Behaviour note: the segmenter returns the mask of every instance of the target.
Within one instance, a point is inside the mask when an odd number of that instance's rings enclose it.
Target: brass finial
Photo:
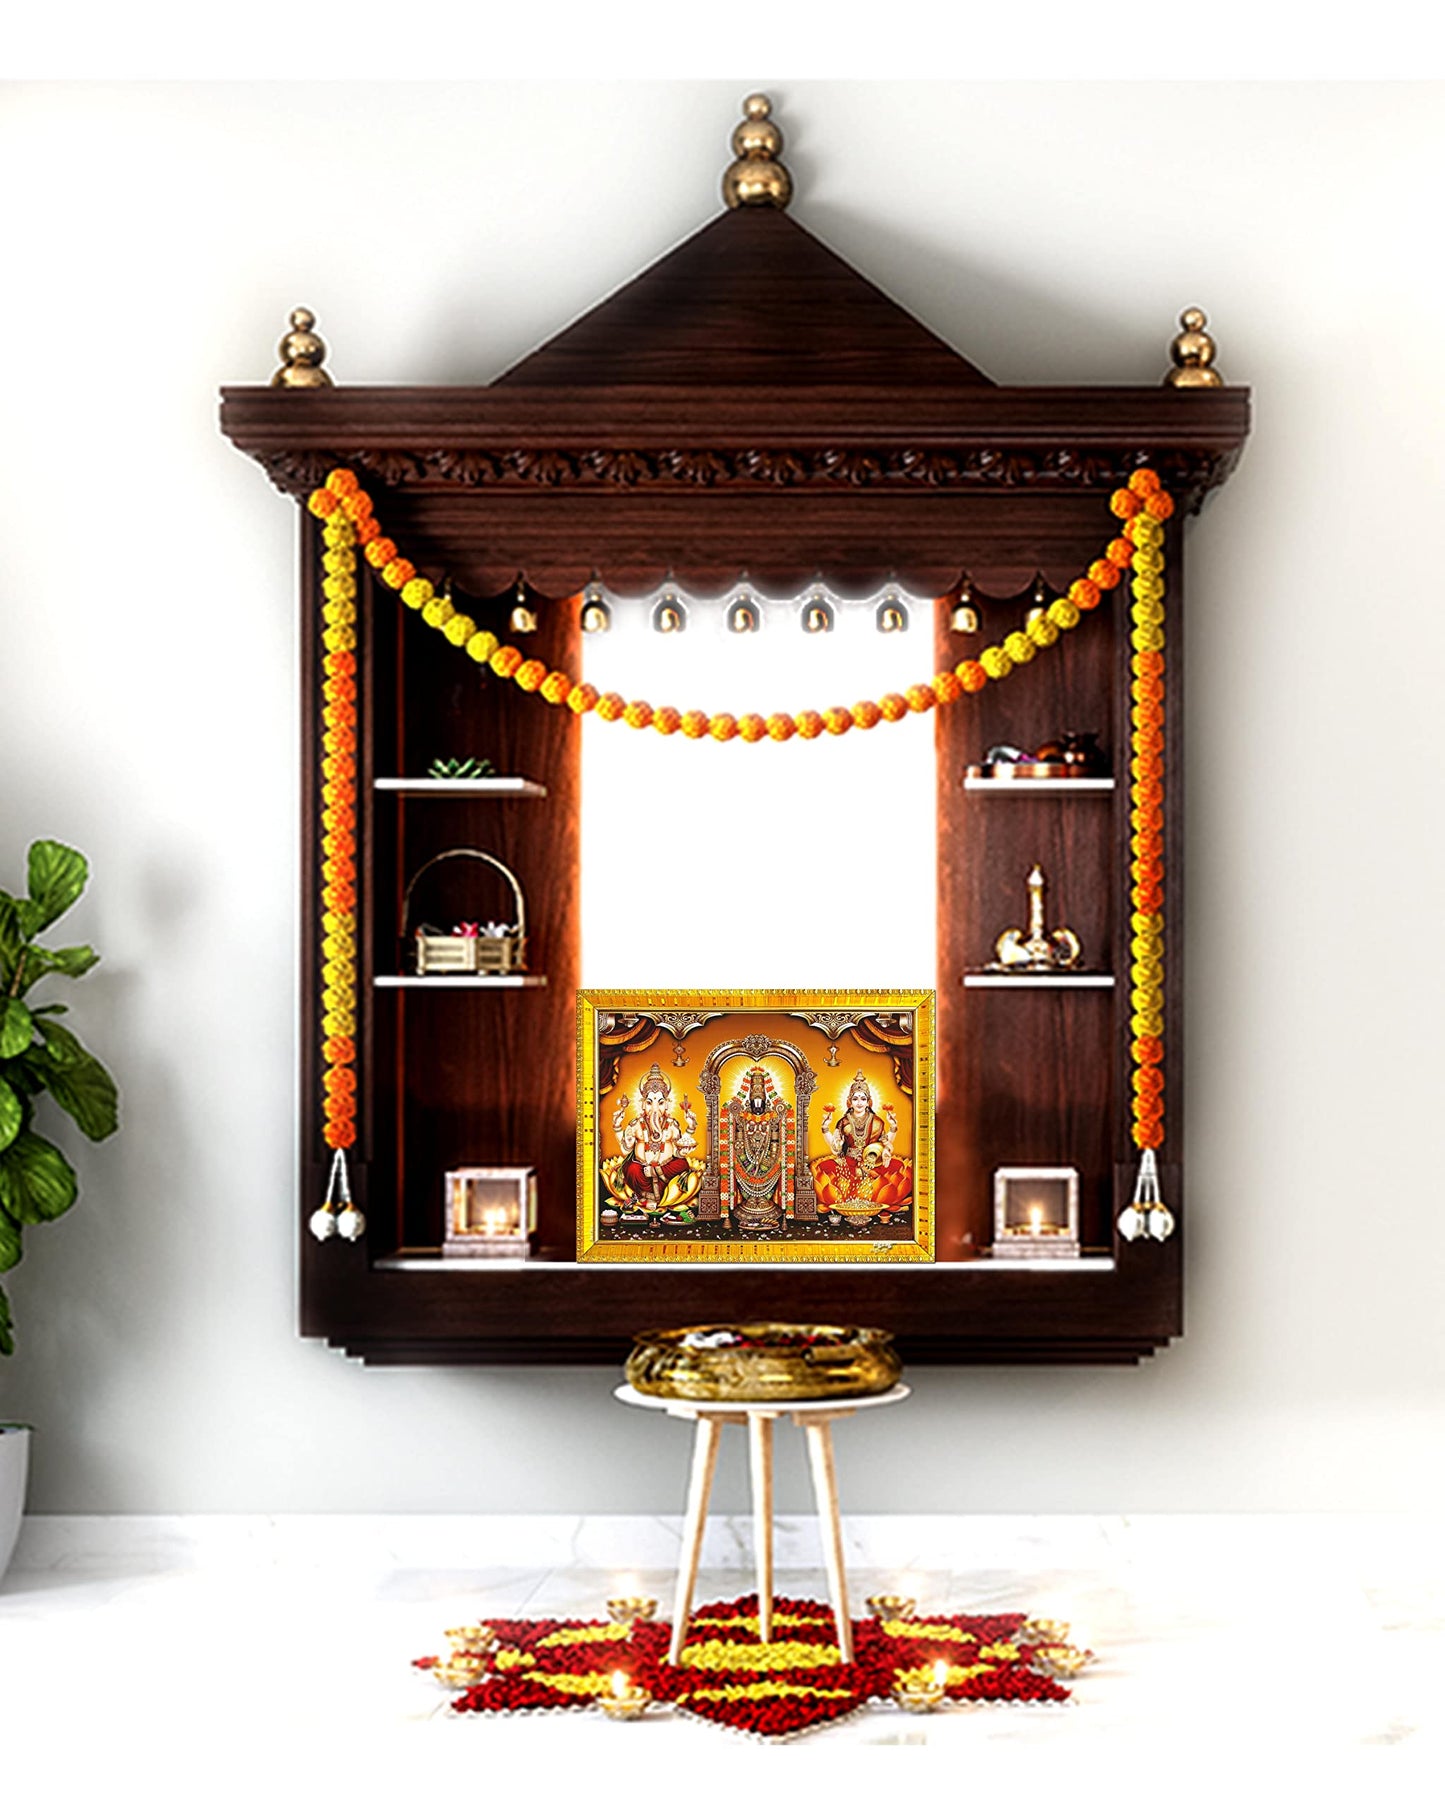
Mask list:
[[[1171,358],[1174,366],[1163,379],[1165,386],[1186,387],[1215,387],[1223,385],[1223,379],[1213,365],[1217,349],[1215,341],[1206,330],[1207,318],[1202,309],[1191,307],[1184,310],[1180,317],[1181,330],[1171,342]]]
[[[297,307],[290,315],[290,329],[280,342],[277,350],[283,364],[271,378],[271,386],[298,388],[315,388],[332,386],[332,379],[321,367],[326,355],[326,347],[320,336],[313,331],[315,316],[305,307]]]
[[[725,172],[722,185],[724,199],[728,207],[767,206],[785,209],[791,199],[792,185],[790,174],[779,159],[783,144],[783,135],[771,118],[771,102],[764,94],[752,94],[743,103],[744,120],[734,130],[731,143],[736,159]]]

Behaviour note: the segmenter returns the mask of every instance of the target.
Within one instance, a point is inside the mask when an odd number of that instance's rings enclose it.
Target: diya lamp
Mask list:
[[[623,1669],[612,1673],[609,1690],[598,1695],[598,1702],[607,1718],[619,1721],[633,1720],[643,1715],[652,1701],[652,1695],[646,1688],[632,1682]]]
[[[916,1610],[916,1601],[912,1598],[900,1595],[882,1594],[867,1597],[867,1606],[878,1620],[908,1620],[914,1617]]]
[[[431,1669],[433,1675],[441,1685],[452,1690],[460,1690],[478,1685],[487,1679],[491,1671],[490,1658],[483,1653],[454,1650],[450,1656],[437,1661]]]
[[[608,1599],[606,1605],[609,1618],[613,1623],[630,1626],[640,1622],[648,1622],[654,1618],[657,1610],[657,1599],[640,1595],[627,1595]]]
[[[903,1710],[916,1713],[933,1712],[942,1703],[946,1696],[948,1674],[948,1664],[940,1658],[930,1669],[900,1672],[893,1688],[893,1698]]]
[[[445,1633],[454,1655],[486,1656],[494,1649],[498,1641],[498,1634],[492,1626],[487,1624],[475,1624],[448,1629]]]
[[[993,1251],[995,1258],[1076,1258],[1080,1254],[1078,1176],[1077,1168],[1006,1167],[996,1169],[994,1177],[994,1232]]]

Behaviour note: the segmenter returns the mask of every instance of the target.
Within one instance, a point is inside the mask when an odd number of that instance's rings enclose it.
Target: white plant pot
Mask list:
[[[25,1501],[31,1431],[28,1427],[0,1424],[0,1579],[4,1576],[18,1535]]]

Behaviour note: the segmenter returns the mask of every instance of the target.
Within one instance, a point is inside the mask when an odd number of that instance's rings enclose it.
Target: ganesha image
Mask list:
[[[637,1113],[628,1117],[629,1097],[620,1095],[611,1123],[621,1152],[601,1161],[601,1173],[608,1191],[626,1213],[640,1212],[664,1224],[685,1224],[694,1221],[691,1203],[701,1185],[705,1161],[697,1155],[696,1118],[689,1098],[683,1095],[681,1119],[672,1106],[671,1086],[655,1062],[640,1085]]]
[[[899,1125],[894,1105],[884,1102],[881,1115],[865,1073],[859,1070],[849,1087],[843,1112],[837,1115],[834,1104],[824,1105],[820,1129],[831,1153],[812,1161],[819,1213],[830,1225],[860,1227],[875,1220],[884,1224],[909,1213],[913,1190],[912,1161],[894,1154]]]

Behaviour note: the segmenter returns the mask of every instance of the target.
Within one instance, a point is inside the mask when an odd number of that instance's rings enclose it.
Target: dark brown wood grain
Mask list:
[[[1165,1194],[1181,1225],[1170,1243],[1122,1244],[1112,1227],[1136,1171],[1129,1124],[1128,617],[1123,591],[1027,669],[936,715],[938,791],[937,1265],[930,1267],[580,1268],[570,1263],[575,1209],[575,994],[579,972],[580,742],[575,720],[458,655],[368,576],[361,603],[361,1131],[353,1177],[370,1229],[357,1246],[300,1235],[301,1329],[378,1363],[619,1361],[636,1330],[656,1324],[778,1315],[881,1324],[916,1361],[1129,1361],[1160,1347],[1182,1327],[1182,532],[1169,530],[1166,810],[1167,889]],[[575,673],[579,649],[575,591],[595,574],[624,591],[672,580],[703,597],[746,577],[770,593],[793,593],[820,575],[843,594],[869,594],[890,577],[926,596],[972,580],[982,631],[959,636],[936,609],[935,666],[945,670],[1022,622],[1040,577],[1052,595],[1088,566],[1112,533],[1107,493],[1147,461],[1189,513],[1231,472],[1249,429],[1248,392],[1120,388],[1000,389],[785,215],[726,214],[487,389],[224,390],[222,429],[288,493],[302,495],[339,463],[363,476],[387,529],[477,623],[505,634],[519,578],[540,623],[525,652]],[[531,970],[547,974],[546,989],[509,992],[374,991],[369,975],[401,968],[401,902],[408,879],[432,854],[457,846],[481,847],[513,867],[527,896]],[[324,1193],[319,1111],[318,533],[302,518],[302,1225]],[[526,1271],[398,1271],[387,1259],[440,1241],[443,1172],[454,1164],[529,1164],[541,1173],[539,1256]],[[1017,1163],[1078,1166],[1085,1246],[1114,1254],[1113,1270],[1020,1273],[989,1261],[993,1168]],[[999,992],[964,987],[1002,929],[1025,921],[1025,876],[1036,860],[1049,876],[1049,916],[1081,934],[1088,966],[1117,973],[1115,990]],[[1114,795],[983,795],[963,790],[962,770],[998,741],[1025,746],[1085,728],[1098,732],[1120,783]],[[418,774],[436,757],[479,756],[548,786],[545,800],[405,799],[372,789],[374,776]],[[488,873],[443,867],[422,902],[443,923],[510,907]]]

